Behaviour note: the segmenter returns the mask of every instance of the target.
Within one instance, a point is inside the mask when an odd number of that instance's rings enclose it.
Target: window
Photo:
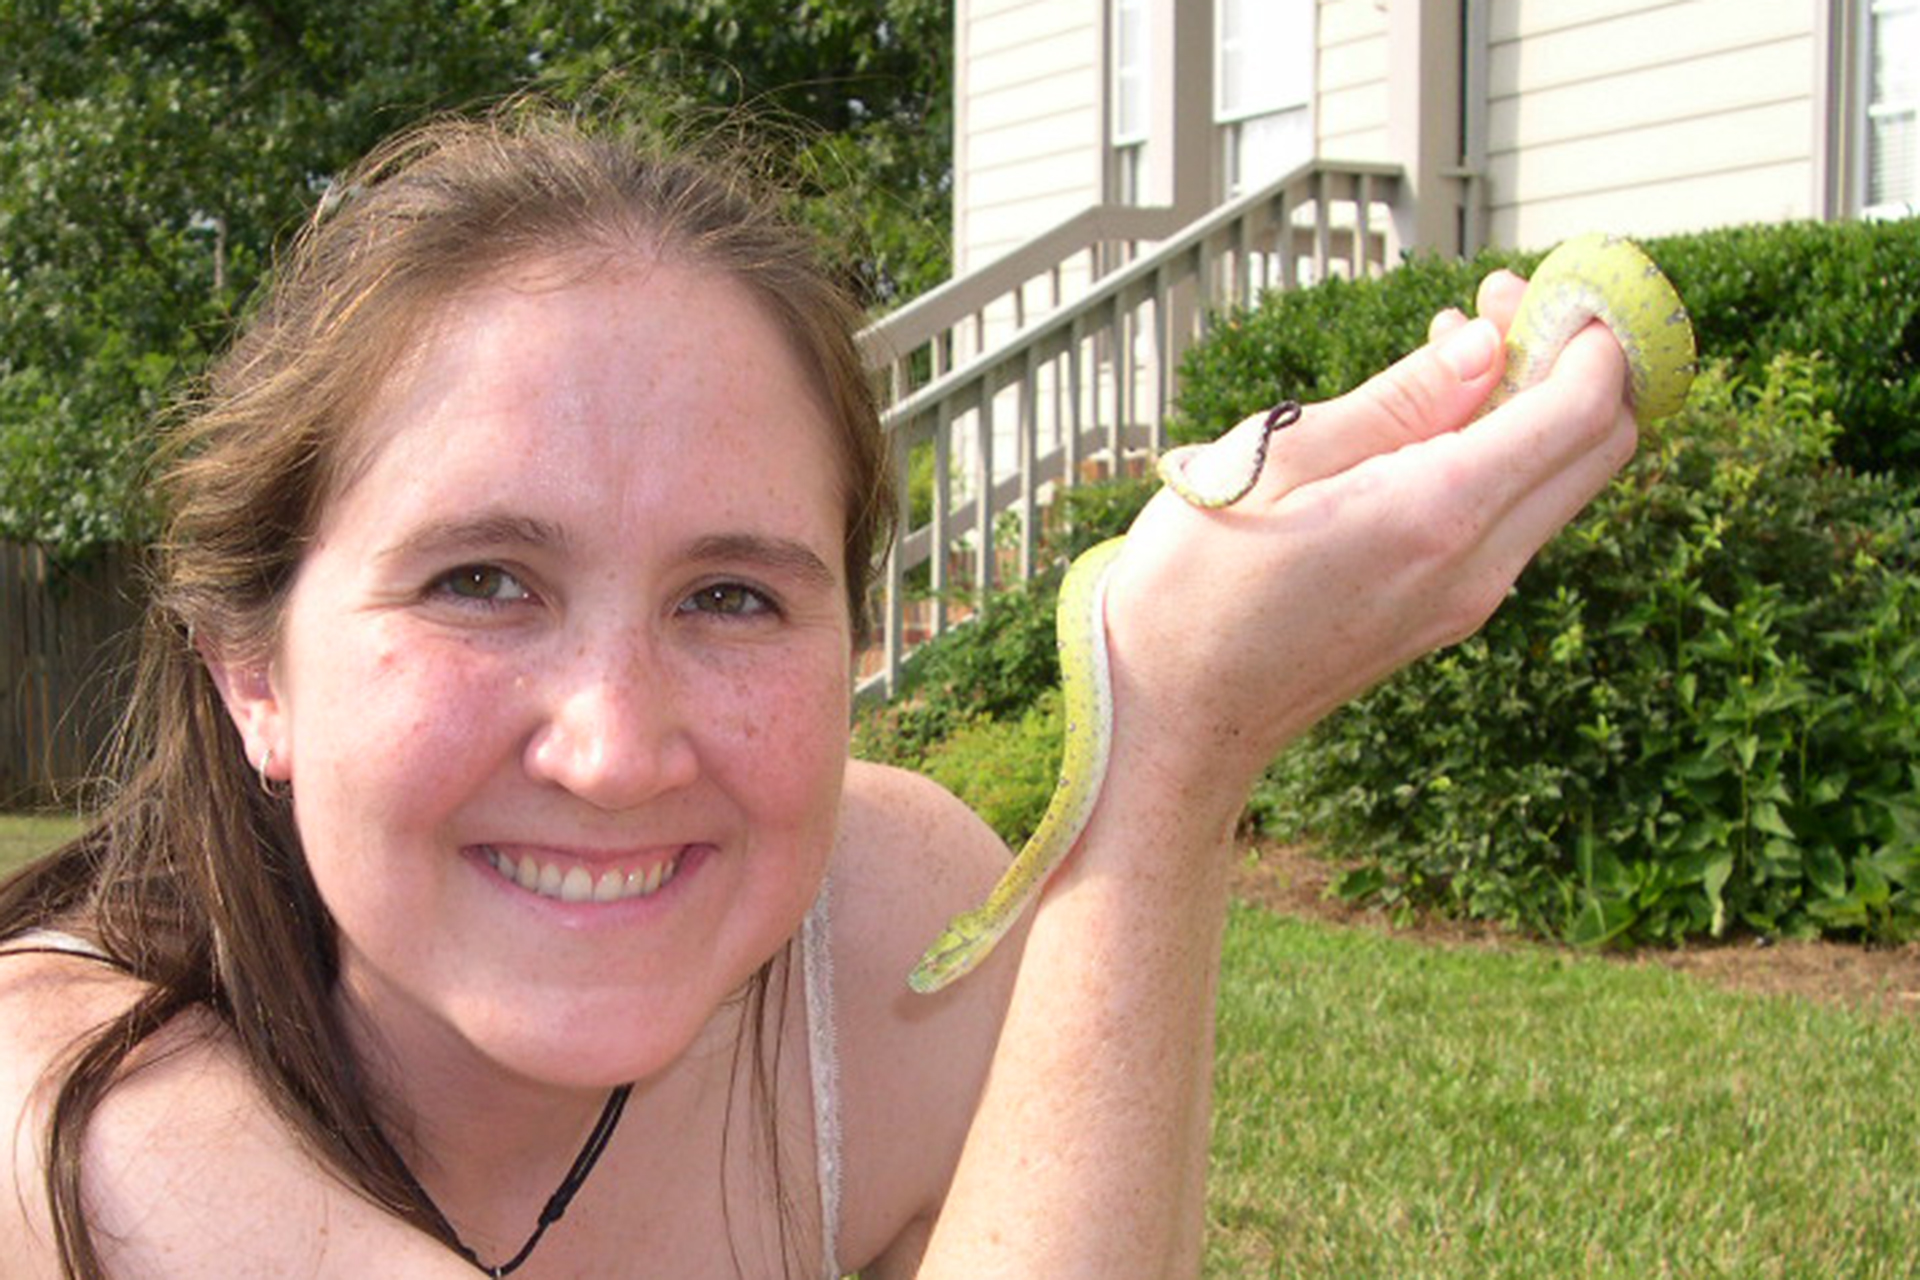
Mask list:
[[[1215,117],[1223,143],[1224,195],[1231,197],[1278,176],[1311,156],[1313,146],[1310,111],[1316,57],[1314,0],[1216,0]]]
[[[1112,98],[1110,128],[1110,140],[1114,150],[1112,198],[1123,204],[1141,203],[1144,156],[1148,130],[1147,0],[1113,0]]]
[[[1916,126],[1916,110],[1920,103],[1920,0],[1874,0],[1863,7],[1867,27],[1863,44],[1865,117],[1861,207],[1865,217],[1904,216],[1920,206],[1920,130]]]

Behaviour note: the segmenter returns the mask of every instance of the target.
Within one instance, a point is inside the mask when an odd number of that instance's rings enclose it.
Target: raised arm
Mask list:
[[[1110,779],[1072,858],[1053,880],[1027,939],[998,1054],[959,1169],[924,1260],[923,1276],[1161,1276],[1193,1273],[1200,1259],[1216,985],[1232,829],[1250,785],[1275,753],[1329,711],[1421,654],[1471,633],[1491,614],[1531,555],[1590,499],[1630,456],[1636,438],[1618,345],[1599,328],[1575,337],[1546,381],[1475,423],[1472,419],[1502,372],[1496,324],[1449,314],[1435,320],[1433,342],[1349,396],[1312,408],[1276,441],[1257,489],[1230,510],[1202,511],[1164,492],[1140,519],[1115,570],[1106,608],[1115,708]],[[1482,288],[1481,313],[1505,324],[1522,285],[1502,274]]]

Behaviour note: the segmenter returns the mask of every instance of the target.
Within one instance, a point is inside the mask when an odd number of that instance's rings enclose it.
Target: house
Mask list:
[[[1905,0],[956,0],[955,275],[964,275],[1077,210],[1101,203],[1172,206],[1187,220],[1314,157],[1397,164],[1407,177],[1395,223],[1400,246],[1468,253],[1486,243],[1537,248],[1593,227],[1646,236],[1737,223],[1895,213],[1915,206],[1920,142],[1920,2]]]
[[[953,279],[868,332],[870,358],[893,375],[889,421],[917,478],[924,517],[906,520],[884,583],[884,637],[869,684],[887,686],[910,637],[904,614],[907,575],[926,565],[933,632],[947,625],[950,601],[1035,569],[1038,516],[1050,489],[1094,467],[1122,467],[1158,449],[1182,351],[1218,308],[1333,273],[1377,274],[1408,252],[1469,253],[1485,245],[1538,248],[1598,228],[1643,237],[1733,224],[1909,214],[1920,200],[1920,0],[956,0]]]

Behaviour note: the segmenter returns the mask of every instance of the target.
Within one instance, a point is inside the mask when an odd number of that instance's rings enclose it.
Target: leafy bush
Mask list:
[[[854,724],[852,753],[859,758],[919,769],[946,786],[978,812],[1011,845],[1023,844],[1043,813],[1058,776],[1063,737],[1054,613],[1061,571],[995,595],[978,616],[922,646],[908,659],[899,696],[889,703],[862,709]],[[1063,489],[1048,512],[1043,550],[1063,562],[1125,530],[1158,487],[1155,481],[1122,480]]]
[[[1040,821],[1058,776],[1063,750],[1062,708],[1058,689],[1047,690],[1023,712],[1004,719],[972,718],[927,753],[923,771],[960,797],[1012,846],[1023,843]]]
[[[853,754],[863,759],[920,768],[930,748],[972,721],[1017,717],[1045,690],[1058,683],[1059,669],[1054,640],[1054,614],[1058,580],[1045,579],[994,595],[978,615],[917,648],[903,669],[899,691],[891,702],[861,709],[853,728]]]
[[[1470,915],[1514,920],[1580,942],[1669,939],[1738,926],[1768,934],[1840,931],[1886,939],[1920,934],[1920,533],[1913,490],[1835,465],[1830,364],[1782,354],[1754,381],[1710,370],[1684,414],[1651,428],[1629,473],[1525,572],[1512,598],[1479,636],[1404,673],[1333,717],[1272,769],[1257,801],[1260,816],[1287,834],[1311,833],[1364,862],[1342,891],[1438,904]]]
[[[931,748],[965,726],[1017,721],[1059,681],[1054,618],[1060,570],[994,595],[977,616],[920,647],[908,658],[896,697],[888,704],[864,708],[854,723],[853,754],[863,759],[916,768],[925,765]],[[1042,553],[1064,562],[1097,543],[1124,531],[1158,486],[1154,481],[1120,480],[1062,490],[1049,512]]]
[[[1062,558],[1071,560],[1101,542],[1125,532],[1160,487],[1159,480],[1155,479],[1123,479],[1079,486],[1062,491],[1049,511],[1049,545],[1056,547]]]
[[[1840,375],[1817,387],[1818,405],[1846,426],[1834,456],[1854,468],[1920,475],[1920,217],[1893,222],[1751,226],[1650,240],[1644,245],[1672,279],[1691,312],[1703,358],[1727,361],[1737,377],[1757,383],[1778,353],[1825,354]],[[1208,340],[1191,348],[1182,368],[1183,392],[1171,433],[1178,440],[1210,439],[1258,407],[1288,396],[1309,401],[1341,394],[1423,342],[1429,317],[1445,305],[1469,309],[1479,280],[1498,266],[1529,273],[1543,254],[1489,249],[1467,263],[1416,257],[1376,280],[1329,280],[1316,288],[1269,295],[1256,310],[1223,317]]]

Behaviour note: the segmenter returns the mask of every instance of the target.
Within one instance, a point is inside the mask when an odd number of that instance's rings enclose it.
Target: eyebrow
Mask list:
[[[564,548],[568,542],[565,532],[558,524],[527,516],[504,513],[485,513],[473,516],[430,521],[408,532],[405,536],[382,551],[378,558],[384,560],[431,556],[483,547],[527,546]]]
[[[761,565],[771,570],[790,574],[812,585],[823,587],[837,587],[838,577],[829,565],[804,543],[792,539],[748,533],[723,533],[704,536],[694,541],[688,551],[689,558],[697,562],[743,562]]]
[[[436,520],[421,525],[379,553],[379,560],[433,557],[491,547],[524,546],[565,550],[570,541],[563,526],[553,522],[513,513],[484,513],[473,516]],[[838,577],[830,566],[806,544],[795,539],[744,532],[728,532],[702,536],[689,545],[687,558],[698,563],[748,563],[792,575],[814,586],[837,587]]]

